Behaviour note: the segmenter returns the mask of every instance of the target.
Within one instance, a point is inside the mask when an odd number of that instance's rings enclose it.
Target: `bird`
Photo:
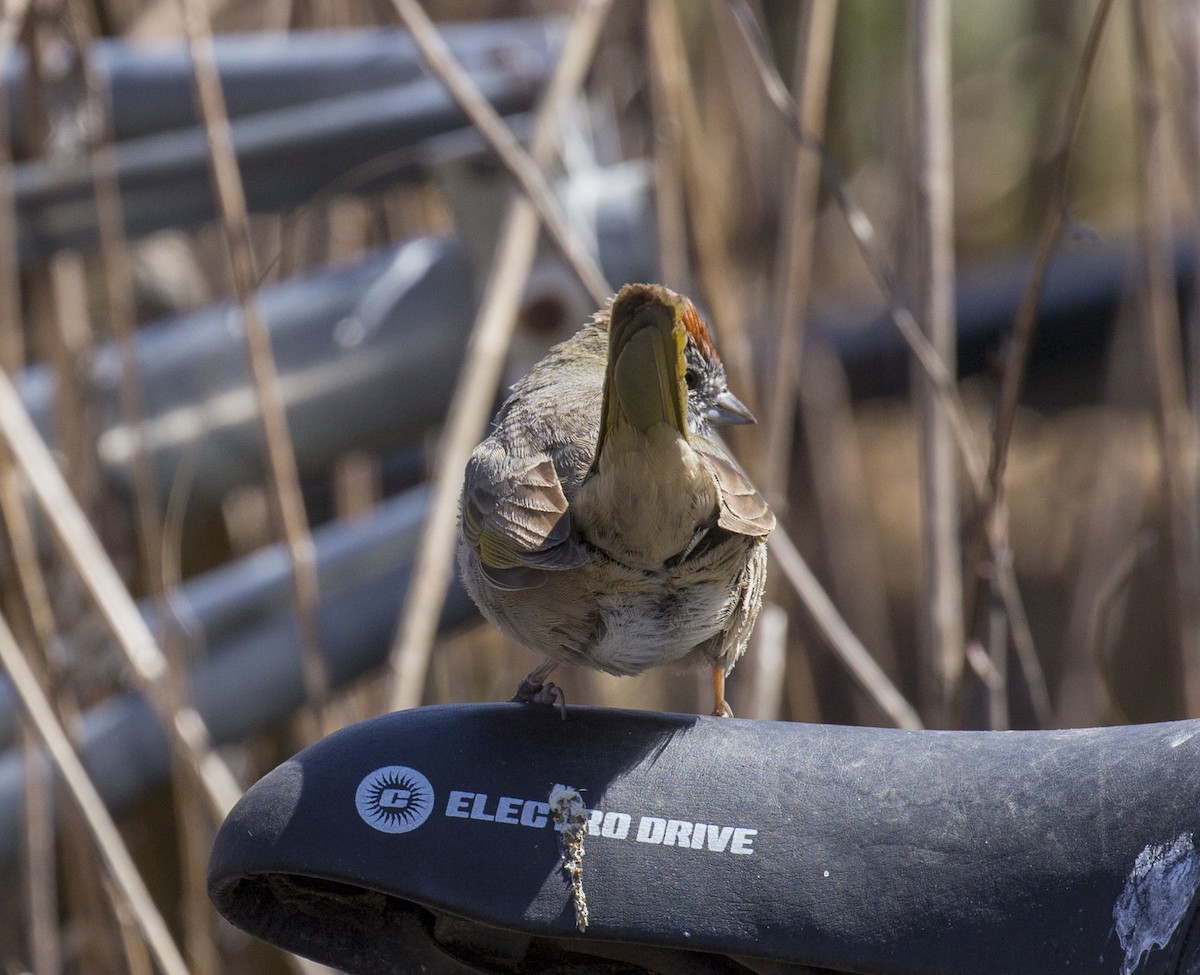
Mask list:
[[[763,598],[767,565],[766,540],[776,523],[768,504],[714,434],[716,425],[754,423],[752,412],[728,389],[725,370],[709,329],[689,299],[659,284],[627,284],[572,337],[554,347],[515,385],[466,465],[460,503],[457,554],[463,584],[485,618],[508,637],[546,659],[521,682],[514,701],[558,703],[565,719],[562,691],[546,679],[559,664],[582,665],[615,675],[637,675],[652,667],[711,668],[715,716],[733,716],[725,697],[725,679],[745,650]]]

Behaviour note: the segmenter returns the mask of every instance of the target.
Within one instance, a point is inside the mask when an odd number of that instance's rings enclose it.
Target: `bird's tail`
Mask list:
[[[629,285],[622,289],[612,305],[609,330],[609,347],[600,436],[595,457],[599,461],[606,439],[626,424],[644,433],[658,423],[665,423],[687,437],[687,399],[685,349],[687,337],[682,299],[666,289],[651,285]]]

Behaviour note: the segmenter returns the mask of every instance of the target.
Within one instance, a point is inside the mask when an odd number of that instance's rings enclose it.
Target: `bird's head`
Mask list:
[[[679,316],[687,337],[684,352],[684,380],[687,390],[688,432],[705,434],[713,425],[755,423],[755,418],[748,408],[729,390],[724,365],[713,343],[710,330],[690,300],[678,295],[680,301]]]
[[[609,344],[597,460],[610,435],[626,425],[644,432],[663,422],[683,436],[709,434],[714,424],[755,422],[751,412],[728,389],[725,370],[707,327],[690,300],[660,285],[630,284],[618,291],[608,312]]]

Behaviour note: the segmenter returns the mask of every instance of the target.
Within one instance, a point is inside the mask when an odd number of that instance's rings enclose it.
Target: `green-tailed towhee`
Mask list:
[[[458,554],[464,584],[486,618],[511,638],[548,659],[522,682],[516,700],[553,700],[557,689],[545,680],[558,663],[580,664],[618,675],[632,675],[659,665],[712,667],[715,714],[728,714],[723,681],[744,650],[760,608],[766,573],[766,538],[776,522],[764,500],[720,444],[710,438],[712,424],[754,422],[749,410],[727,389],[725,371],[706,326],[689,300],[662,286],[641,284],[622,287],[608,308],[536,364],[497,413],[491,434],[476,448],[465,470]]]

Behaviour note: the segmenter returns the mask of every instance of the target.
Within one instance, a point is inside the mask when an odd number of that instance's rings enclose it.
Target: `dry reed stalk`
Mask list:
[[[811,420],[810,400],[797,395],[804,347],[805,315],[811,282],[813,244],[820,186],[818,168],[814,157],[792,141],[791,176],[783,191],[782,238],[777,257],[770,305],[777,317],[775,367],[765,391],[766,409],[759,464],[763,493],[782,518],[790,505],[788,482],[793,451],[797,408]],[[796,38],[793,89],[807,127],[820,136],[824,129],[828,88],[838,5],[836,0],[814,0],[801,8]],[[818,504],[822,528],[828,541],[842,533],[830,518],[861,494],[835,474],[852,464],[853,442],[830,437],[819,439],[829,428],[815,431],[810,424],[810,457],[822,456],[811,468],[824,472],[815,482],[818,492],[828,489],[825,497],[835,505]],[[813,688],[815,684],[807,648],[796,640],[788,664],[784,687]],[[856,631],[865,621],[846,601],[849,596],[875,591],[862,586],[839,586],[834,582],[838,605],[849,606]],[[856,562],[842,545],[826,545],[827,558],[835,574]],[[792,714],[799,719],[819,719],[819,713],[806,712],[804,695],[793,695]],[[887,646],[881,636],[886,630],[869,631],[867,642],[878,659]],[[870,535],[863,520],[845,538],[867,541]],[[769,578],[767,599],[779,599],[781,589]],[[821,445],[829,446],[834,456],[820,450]]]
[[[994,521],[989,533],[996,592],[1005,611],[1013,649],[1038,728],[1053,727],[1053,707],[1045,675],[1033,641],[1032,629],[1018,590],[1011,546],[1009,542],[1007,505],[1002,503],[994,508]],[[1002,666],[999,661],[992,662],[1003,673],[1008,687],[1010,669]]]
[[[1036,330],[1036,314],[1052,256],[1062,238],[1066,223],[1072,160],[1099,48],[1115,0],[1100,0],[1092,21],[1066,108],[1063,131],[1053,152],[1054,173],[1050,204],[1039,228],[1029,278],[1024,288],[1005,357],[1005,366],[998,393],[987,479],[988,489],[985,497],[989,504],[995,504],[1001,492],[1011,438],[1033,338]]]
[[[883,295],[888,315],[943,402],[974,500],[981,505],[984,497],[986,474],[983,461],[974,441],[957,388],[954,375],[946,368],[917,325],[911,311],[903,302],[891,266],[869,219],[855,201],[822,144],[803,127],[796,106],[770,60],[764,38],[745,0],[726,0],[752,53],[761,84],[787,124],[797,142],[814,153],[819,161],[822,182],[842,212],[852,236],[868,270]],[[1040,674],[1040,667],[1032,647],[1017,644],[1027,673]],[[1001,590],[1007,597],[1015,599],[1018,595],[1014,579]],[[1014,616],[1024,615],[1019,608],[1012,611]],[[1005,560],[1000,560],[1004,572]]]
[[[675,0],[649,0],[646,19],[648,49],[646,59],[655,89],[659,91],[664,123],[678,139],[678,150],[673,157],[680,167],[673,179],[681,188],[682,215],[690,223],[697,260],[697,271],[703,294],[711,306],[714,328],[720,339],[730,384],[745,400],[750,410],[756,409],[757,389],[751,370],[743,303],[739,300],[736,278],[725,244],[728,236],[722,224],[721,194],[728,189],[720,185],[711,149],[706,151],[707,144],[687,56],[682,24]],[[760,671],[766,660],[753,654],[744,658],[738,671],[741,681],[754,687],[763,683],[766,677]],[[702,679],[697,683],[697,707],[702,708],[709,694]],[[737,431],[731,431],[729,438],[743,448],[752,442]],[[689,250],[683,241],[683,255]]]
[[[1116,698],[1109,663],[1110,649],[1118,623],[1125,614],[1129,586],[1139,562],[1153,546],[1153,535],[1144,531],[1132,539],[1114,563],[1105,566],[1107,573],[1096,591],[1089,623],[1088,637],[1093,665],[1092,673],[1094,689],[1099,705],[1098,712],[1103,722],[1132,723]]]
[[[60,252],[35,267],[28,276],[29,320],[41,326],[42,354],[55,379],[52,418],[58,448],[65,461],[67,475],[83,506],[90,510],[97,499],[99,482],[94,447],[87,422],[87,394],[83,387],[81,363],[93,344],[88,313],[84,270],[78,253]],[[45,64],[47,52],[64,42],[61,19],[45,5],[34,5],[24,29],[24,50],[27,56],[25,135],[28,148],[45,149],[48,162],[72,164],[81,153],[78,119],[71,117],[65,99],[52,97],[56,87],[67,83]]]
[[[351,519],[367,515],[382,499],[380,463],[377,456],[363,451],[353,451],[336,460],[332,474],[335,518],[339,520]]]
[[[782,193],[782,238],[776,261],[770,306],[777,316],[775,366],[765,390],[766,412],[759,453],[762,491],[780,517],[785,516],[791,500],[787,486],[793,452],[797,408],[809,412],[807,401],[797,395],[804,341],[806,305],[811,283],[812,251],[819,194],[819,173],[815,159],[793,140],[790,159],[791,175]],[[823,134],[838,0],[814,0],[803,5],[798,19],[792,85],[806,125],[819,136]],[[784,687],[797,689],[790,704],[793,716],[801,720],[820,720],[814,693],[802,693],[815,687],[808,650],[801,641],[795,640],[784,677]],[[854,488],[834,476],[829,456],[812,467],[825,473],[816,483],[818,491],[828,487],[842,498],[855,498]],[[827,545],[828,557],[836,575],[838,567],[851,561],[843,548]],[[839,533],[827,516],[836,509],[820,504],[821,525],[827,537]],[[827,438],[824,442],[845,459],[853,450],[852,443]],[[767,600],[780,600],[781,587],[769,577]],[[839,590],[837,603],[845,607],[847,594],[866,591],[855,586]],[[877,657],[885,648],[878,635],[865,641]],[[847,537],[864,540],[869,536],[863,521]],[[806,439],[813,454],[819,453],[816,436]]]
[[[23,893],[29,926],[30,958],[38,974],[55,975],[62,970],[62,948],[59,937],[59,904],[54,831],[54,781],[34,732],[23,724],[20,740],[25,773],[22,826]],[[54,623],[46,583],[37,556],[36,541],[20,490],[16,467],[7,449],[0,447],[0,512],[26,618],[22,643],[29,658],[41,660],[54,637]],[[17,264],[16,215],[12,195],[12,151],[7,138],[0,135],[0,369],[15,376],[25,355],[20,314],[20,277]],[[0,64],[6,63],[25,13],[25,2],[18,2],[6,10],[0,28]],[[8,133],[7,92],[0,82],[0,133]]]
[[[721,211],[715,202],[726,189],[717,183],[696,99],[675,0],[650,0],[647,10],[649,52],[648,61],[657,76],[671,129],[679,135],[681,143],[682,183],[697,256],[697,271],[720,339],[731,384],[753,411],[757,398],[743,308],[736,277],[724,243],[727,237],[721,222]]]
[[[826,567],[831,594],[858,636],[887,673],[899,672],[889,615],[887,589],[876,531],[871,514],[862,450],[851,402],[849,385],[842,363],[833,351],[818,341],[806,351],[799,386],[800,415],[819,524],[823,563]]]
[[[647,72],[650,96],[655,174],[655,209],[658,239],[659,271],[662,283],[680,292],[691,292],[686,210],[681,174],[683,170],[683,153],[682,136],[664,83],[663,72],[651,70]],[[645,29],[648,38],[658,27],[657,2],[646,4]]]
[[[697,45],[699,56],[688,59],[697,65],[694,99],[703,123],[702,132],[718,133],[721,138],[705,140],[709,149],[707,169],[709,183],[720,191],[713,199],[726,241],[749,231],[758,233],[767,225],[772,197],[778,173],[768,126],[773,116],[755,86],[743,84],[750,66],[748,53],[727,20],[729,15],[721,0],[709,0],[707,23],[699,5],[684,4],[682,9],[690,12],[697,29],[689,36],[681,33],[681,39]],[[739,248],[724,247],[734,268],[741,271],[744,264],[738,260]],[[746,365],[753,368],[753,360]]]
[[[820,142],[803,127],[797,106],[768,56],[765,39],[746,0],[726,0],[753,57],[759,81],[797,143],[815,154],[819,163],[822,182],[841,208],[861,253],[884,296],[891,319],[948,402],[961,455],[973,485],[982,485],[983,467],[974,446],[952,375],[945,369],[900,298],[892,270],[868,218],[856,204]],[[861,644],[815,578],[784,529],[778,526],[769,540],[771,552],[830,647],[881,710],[900,727],[921,727],[920,718]],[[799,702],[809,701],[811,688],[789,681],[789,694]]]
[[[968,629],[973,629],[987,579],[974,568],[982,563],[988,551],[1002,547],[1007,533],[1006,517],[995,514],[1003,506],[1004,478],[1014,425],[1036,327],[1037,309],[1053,255],[1062,239],[1068,221],[1069,183],[1074,151],[1099,50],[1113,5],[1113,0],[1100,0],[1090,25],[1066,107],[1062,131],[1053,150],[1051,161],[1054,174],[1051,186],[1049,204],[1038,231],[1030,273],[1024,289],[1007,347],[992,427],[992,440],[984,496],[972,541],[968,544],[966,564],[975,575],[967,596],[965,618]],[[1050,712],[1048,692],[1032,639],[1018,626],[1013,633],[1013,644],[1040,721],[1048,721]],[[1011,620],[1024,617],[1016,602],[1017,584],[1009,557],[1000,559],[996,580],[1007,594],[1005,598]]]
[[[831,647],[862,688],[880,709],[897,727],[915,729],[923,727],[920,717],[858,640],[825,592],[786,533],[777,528],[768,539],[773,564],[782,572],[794,588]]]
[[[1192,209],[1192,226],[1190,232],[1193,239],[1192,281],[1200,281],[1200,243],[1200,5],[1195,2],[1181,2],[1174,5],[1173,33],[1182,77],[1182,95],[1176,102],[1176,115],[1186,182]],[[1193,288],[1186,318],[1186,344],[1189,355],[1188,366],[1188,396],[1193,415],[1200,417],[1200,289]]]
[[[24,345],[22,334],[21,286],[17,245],[17,224],[12,182],[12,148],[7,137],[10,124],[7,95],[0,78],[0,148],[0,369],[14,376],[24,365]],[[0,444],[0,511],[8,537],[10,555],[20,583],[34,638],[43,654],[57,634],[46,583],[38,560],[34,532],[27,513],[12,458]],[[6,63],[16,37],[20,34],[28,6],[28,0],[14,0],[4,8],[0,26],[0,63]]]
[[[52,408],[53,424],[59,432],[64,460],[83,497],[95,500],[95,460],[78,417],[83,398],[76,363],[89,339],[86,322],[79,311],[82,271],[76,254],[34,268],[28,279],[28,316],[43,338],[42,350],[58,382]],[[76,879],[62,891],[67,925],[73,925],[76,961],[82,973],[107,971],[119,956],[111,928],[108,906],[98,881],[101,865],[76,810],[69,806],[62,810],[63,828],[57,838],[64,873]],[[39,639],[30,648],[29,662],[50,664],[48,652],[57,639],[57,627],[47,582],[40,566],[33,528],[25,508],[17,461],[7,443],[0,446],[7,468],[5,514],[26,608]],[[28,130],[31,145],[42,144],[49,129],[42,98],[43,84],[38,8],[34,8],[26,26],[30,87]],[[71,717],[77,712],[69,695],[58,694],[59,711]],[[56,598],[69,604],[72,593],[65,594],[56,579]],[[60,675],[47,666],[47,680],[53,687]],[[5,364],[9,375],[16,375],[19,363]],[[15,302],[21,291],[15,287],[11,294]]]
[[[175,828],[179,850],[180,870],[180,894],[184,949],[192,971],[201,975],[216,975],[223,970],[216,937],[216,926],[221,921],[207,896],[206,887],[207,866],[211,854],[214,831],[202,803],[203,799],[192,786],[190,778],[184,769],[173,767],[175,816]]]
[[[797,666],[794,658],[787,661],[784,674],[783,700],[789,720],[819,723],[822,719],[822,712],[815,679],[805,649],[804,666]]]
[[[1007,647],[1008,623],[1003,601],[998,594],[991,602],[988,615],[988,637],[987,650],[982,654],[988,670],[984,675],[984,684],[987,694],[987,730],[1005,731],[1010,729],[1008,689],[1008,658]]]
[[[447,589],[452,578],[457,501],[465,465],[491,411],[526,282],[535,256],[539,227],[539,210],[531,197],[522,193],[513,200],[500,233],[493,263],[442,436],[429,505],[416,554],[412,579],[406,594],[391,653],[390,707],[395,711],[416,706],[422,699],[430,654]],[[559,119],[582,85],[612,0],[588,0],[580,5],[571,22],[558,63],[538,109],[530,146],[531,164],[539,171],[554,155]],[[423,30],[419,6],[416,21],[424,43],[432,49],[433,43]],[[442,41],[430,24],[439,46]]]
[[[186,700],[187,679],[186,662],[172,618],[164,566],[164,524],[145,420],[144,395],[135,342],[136,316],[133,269],[127,242],[117,174],[110,87],[87,54],[94,38],[87,12],[79,0],[68,0],[69,16],[84,68],[90,117],[97,122],[96,142],[89,157],[98,228],[98,243],[104,278],[109,324],[121,365],[118,392],[122,418],[133,434],[131,469],[138,543],[147,585],[156,612],[158,635],[178,701]],[[182,860],[185,945],[195,971],[212,974],[219,968],[212,927],[215,914],[205,894],[203,881],[208,859],[205,800],[191,778],[186,762],[174,762],[173,767],[176,826]]]
[[[122,949],[128,975],[156,975],[152,957],[140,935],[136,920],[124,903],[114,885],[108,877],[101,873],[100,877],[106,897],[112,903],[116,930],[114,934],[118,937]]]
[[[20,277],[12,169],[13,153],[9,138],[10,126],[8,95],[4,77],[0,76],[0,122],[0,275],[4,275],[0,283],[0,363],[19,364],[24,361],[24,344],[20,313]],[[7,64],[15,43],[24,28],[29,0],[9,0],[0,10],[0,63]]]
[[[1160,58],[1166,40],[1159,17],[1160,5],[1132,2],[1133,46],[1139,126],[1137,144],[1140,167],[1137,183],[1140,244],[1143,334],[1152,377],[1156,423],[1162,457],[1163,489],[1167,518],[1175,602],[1178,646],[1186,712],[1191,716],[1200,715],[1200,527],[1197,510],[1198,462],[1196,425],[1188,407],[1172,259],[1171,170],[1164,73]]]
[[[822,143],[804,127],[797,107],[770,58],[765,38],[746,0],[726,0],[752,55],[760,83],[796,141],[815,155],[819,162],[822,183],[842,212],[860,255],[883,297],[888,315],[946,405],[960,456],[975,497],[981,497],[985,478],[984,464],[969,426],[953,373],[948,370],[917,324],[911,310],[904,302],[892,267],[869,218],[855,200]]]
[[[22,707],[53,760],[65,785],[83,816],[110,877],[136,922],[142,937],[165,975],[186,975],[188,970],[117,829],[32,671],[21,653],[5,620],[0,616],[0,664],[7,673]]]
[[[22,823],[23,829],[24,890],[29,922],[29,940],[35,972],[53,975],[62,969],[62,949],[58,935],[58,893],[53,780],[35,735],[27,728],[22,726],[21,743],[25,774]],[[27,623],[20,628],[22,648],[32,664],[45,671],[45,654],[55,638],[55,627],[43,575],[37,561],[36,546],[21,494],[13,461],[7,449],[0,447],[0,512],[19,584],[19,596]]]
[[[211,749],[207,729],[194,707],[179,705],[170,685],[166,661],[132,599],[53,460],[8,376],[0,373],[0,436],[7,444],[16,463],[25,476],[62,553],[77,572],[129,666],[133,678],[162,722],[176,755],[184,758],[202,783],[213,815],[222,819],[242,792],[222,759]]]
[[[54,376],[54,396],[52,406],[52,421],[56,445],[64,460],[66,475],[82,506],[91,513],[98,503],[100,479],[94,441],[88,428],[87,394],[82,379],[82,362],[93,344],[88,308],[87,283],[81,254],[73,251],[59,251],[50,258],[48,267],[36,268],[30,279],[30,308],[32,321],[40,324],[47,362]]]
[[[82,504],[91,510],[100,498],[97,458],[88,428],[82,365],[93,344],[83,261],[78,253],[60,252],[29,274],[29,313],[42,338],[44,356],[56,378],[51,417],[68,474]],[[68,923],[75,926],[80,945],[78,962],[83,973],[108,971],[120,958],[119,944],[112,931],[110,907],[99,880],[103,868],[78,812],[70,806],[62,811],[64,827],[58,840],[65,873],[75,879],[63,891]],[[52,85],[42,58],[48,46],[62,41],[62,24],[44,7],[34,6],[25,34],[30,98],[26,101],[29,146],[47,147],[51,162],[77,153],[81,148],[54,136],[69,128],[62,105],[49,96]],[[31,528],[27,538],[19,538],[29,522],[14,485],[15,500],[7,506],[15,541],[22,550],[22,587],[28,608],[42,617],[32,621],[42,636],[36,648],[46,655],[58,637],[54,610],[49,601],[50,588],[42,574]],[[60,693],[55,696],[60,716],[69,728],[78,710],[72,695]],[[19,481],[18,461],[7,443],[1,448],[14,470],[14,482]],[[55,594],[60,603],[70,604],[73,591],[65,595],[56,579]],[[47,684],[57,685],[59,675],[46,667]],[[7,375],[16,375],[17,363]]]
[[[442,83],[534,205],[549,235],[597,306],[602,306],[612,293],[595,259],[570,228],[540,166],[519,144],[499,115],[479,90],[470,76],[457,61],[418,0],[392,0],[392,4],[419,49],[428,71]]]
[[[115,919],[112,885],[104,883],[106,870],[103,859],[88,829],[84,814],[60,786],[59,812],[62,823],[59,839],[61,871],[71,882],[63,886],[62,899],[64,903],[63,946],[66,951],[65,963],[72,969],[77,967],[81,975],[107,975],[123,970],[125,959],[125,951]],[[64,728],[71,728],[71,715],[61,720]],[[60,712],[64,709],[57,701]]]
[[[820,185],[819,168],[814,156],[794,142],[791,178],[786,187],[783,205],[783,235],[774,272],[773,306],[777,319],[775,367],[768,390],[763,437],[762,490],[778,514],[788,505],[787,479],[793,444],[797,399],[796,385],[800,376],[806,326],[806,307],[811,285],[813,246]],[[814,0],[804,5],[798,38],[794,88],[804,127],[818,138],[823,136],[838,0]]]
[[[110,313],[118,340],[125,339],[126,349],[132,348],[129,338],[133,323],[132,280],[120,225],[120,213],[111,158],[102,150],[92,157],[100,222],[101,243],[110,295]],[[174,708],[169,702],[178,699],[176,692],[166,691],[160,713],[166,724],[181,733],[169,735],[176,750],[189,747],[181,740],[190,735],[197,754],[176,767],[202,767],[215,788],[207,799],[221,812],[228,808],[239,792],[228,772],[212,754],[204,755],[203,734],[196,736],[198,721],[186,711],[169,712]],[[84,321],[87,309],[79,261],[60,259],[55,264],[61,326],[58,331],[65,332],[71,320]],[[152,567],[161,547],[155,539],[159,523],[152,477],[145,474],[149,467],[143,466],[141,476],[135,469],[135,484],[139,485],[139,512],[151,516],[142,518],[142,537],[147,558]],[[129,384],[127,380],[122,386],[122,401],[132,425],[137,430],[138,396],[134,399],[135,407],[130,408]],[[149,575],[152,585],[163,576],[151,567]],[[83,35],[78,46],[81,52],[86,50],[87,38]],[[129,599],[117,579],[114,590]],[[83,13],[74,9],[77,30]],[[71,351],[71,342],[61,341],[64,350]],[[130,356],[126,356],[126,378],[132,374],[128,368]],[[94,93],[96,86],[95,79],[89,79]],[[154,531],[146,531],[147,523]]]
[[[194,74],[195,97],[207,133],[210,165],[235,296],[241,313],[249,361],[267,449],[270,509],[276,532],[283,538],[290,556],[292,593],[296,608],[304,691],[309,707],[313,738],[321,731],[321,709],[328,695],[328,676],[321,645],[317,613],[319,590],[314,548],[301,493],[295,456],[269,335],[256,292],[258,281],[245,196],[232,139],[221,83],[217,71],[208,9],[205,0],[181,0]]]
[[[1147,531],[1157,450],[1148,409],[1134,413],[1114,408],[1103,412],[1079,450],[1089,461],[1086,495],[1081,501],[1079,523],[1075,531],[1079,540],[1077,567],[1072,583],[1055,704],[1055,724],[1063,728],[1094,725],[1110,694],[1101,672],[1095,668],[1098,629],[1114,634],[1121,615],[1105,606],[1105,602],[1124,587],[1112,585],[1113,571],[1135,547],[1140,532]],[[1133,314],[1134,295],[1124,295],[1115,319],[1107,353],[1100,403],[1120,402],[1123,392],[1144,384],[1144,364],[1137,350],[1142,338]],[[1137,443],[1143,452],[1140,458],[1130,447]]]
[[[930,345],[948,373],[956,373],[955,279],[949,13],[946,0],[912,0],[910,8],[915,110],[914,166],[916,231],[916,314]],[[927,712],[942,726],[957,724],[964,654],[962,554],[959,543],[960,504],[952,426],[945,401],[929,376],[914,367],[913,404],[917,419],[923,553],[921,564],[921,606],[917,615],[918,642],[924,665],[920,669]]]
[[[25,773],[22,828],[23,889],[28,921],[28,941],[34,970],[41,975],[55,975],[62,970],[62,948],[59,937],[53,778],[32,728],[22,726],[21,747]],[[27,621],[22,628],[24,649],[31,659],[42,658],[54,637],[55,628],[44,577],[38,564],[33,530],[28,518],[15,468],[7,450],[0,449],[0,511]],[[7,134],[10,130],[7,91],[0,78],[0,367],[12,374],[21,368],[24,357],[19,265],[12,179],[12,149]],[[22,31],[28,7],[28,0],[13,0],[0,14],[0,64],[7,64],[16,39]]]
[[[730,691],[734,713],[741,717],[762,720],[778,720],[781,715],[785,696],[788,642],[788,613],[775,603],[765,603],[755,625],[745,660],[754,660],[758,662],[748,675],[731,684]],[[711,684],[704,688],[711,697]]]
[[[1190,234],[1193,244],[1192,271],[1193,288],[1186,321],[1187,333],[1189,396],[1193,426],[1200,423],[1200,290],[1194,283],[1200,281],[1200,3],[1184,2],[1175,5],[1178,29],[1174,32],[1178,40],[1179,56],[1184,77],[1184,97],[1175,102],[1179,108],[1178,124],[1188,191],[1191,195],[1192,215]]]
[[[122,420],[134,431],[131,470],[141,556],[151,593],[157,598],[162,597],[161,542],[162,523],[154,472],[144,424],[144,396],[134,340],[136,320],[133,271],[124,226],[113,141],[107,80],[101,78],[88,51],[93,39],[88,12],[80,0],[68,0],[69,21],[73,29],[75,47],[82,61],[88,91],[84,107],[97,126],[96,143],[88,153],[97,218],[99,252],[103,271],[108,322],[122,364],[118,392]]]
[[[59,937],[54,781],[35,733],[24,721],[19,721],[19,737],[24,773],[22,804],[21,874],[31,957],[35,972],[54,975],[62,970],[62,948]],[[46,672],[45,651],[53,639],[52,616],[48,638],[40,635],[45,632],[44,618],[49,616],[42,575],[33,550],[32,536],[12,461],[6,450],[0,450],[0,511],[4,519],[8,550],[16,566],[18,583],[8,602],[19,625],[14,627],[23,653],[35,668]],[[40,590],[42,612],[36,609]],[[26,584],[31,575],[36,582]]]
[[[650,106],[649,113],[650,150],[653,154],[655,223],[657,250],[658,280],[681,293],[694,293],[688,230],[688,208],[682,175],[685,167],[682,127],[675,108],[677,101],[664,83],[665,71],[653,69],[654,56],[646,54],[642,59]],[[696,680],[678,686],[683,697],[680,709],[695,709],[712,693],[707,681],[699,672]],[[654,47],[653,33],[660,28],[659,6],[653,2],[644,5],[642,28],[650,49]],[[579,685],[590,689],[588,684],[604,681],[597,673],[578,674]]]
[[[9,553],[19,581],[24,605],[30,619],[32,631],[40,651],[44,654],[56,638],[57,632],[46,579],[38,560],[35,534],[25,506],[14,462],[6,447],[0,444],[0,513],[9,545]],[[1,364],[0,368],[9,371],[8,364]]]
[[[22,757],[24,766],[23,825],[22,857],[24,869],[25,902],[28,911],[30,952],[34,971],[41,975],[55,975],[63,969],[63,947],[60,940],[58,916],[59,904],[56,862],[54,779],[35,732],[23,726],[21,736]]]

